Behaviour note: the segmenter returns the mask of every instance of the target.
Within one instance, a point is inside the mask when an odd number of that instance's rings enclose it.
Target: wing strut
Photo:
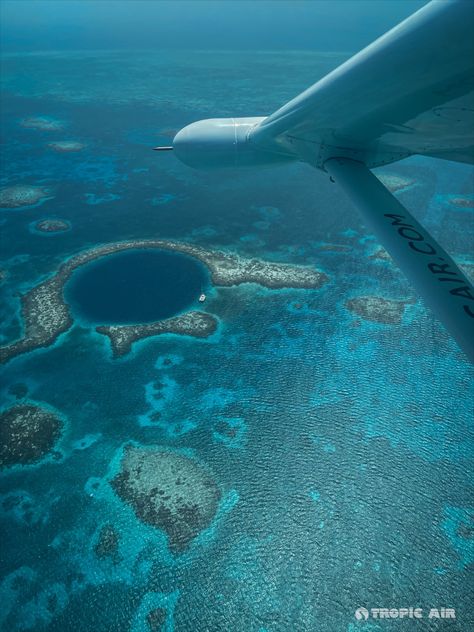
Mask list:
[[[345,158],[331,158],[323,164],[326,170],[359,208],[364,218],[374,231],[380,241],[423,298],[425,302],[435,313],[468,357],[474,363],[474,289],[469,281],[452,259],[434,239],[363,163]]]

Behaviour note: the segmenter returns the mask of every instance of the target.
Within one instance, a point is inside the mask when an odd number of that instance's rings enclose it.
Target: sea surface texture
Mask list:
[[[264,283],[217,284],[203,262],[189,254],[160,250],[110,254],[76,269],[64,287],[71,306],[55,339],[17,354],[2,366],[0,484],[0,630],[7,632],[372,632],[426,630],[465,632],[474,629],[472,566],[474,559],[472,366],[433,314],[428,311],[341,191],[325,175],[301,163],[265,169],[196,172],[179,163],[172,153],[152,152],[154,145],[169,144],[178,129],[200,118],[267,115],[347,58],[338,52],[164,51],[9,53],[3,60],[1,209],[1,345],[8,345],[25,334],[22,296],[54,275],[70,258],[102,245],[133,240],[162,240],[252,260],[306,266],[325,275],[320,287],[265,287]],[[415,157],[375,171],[471,276],[474,269],[473,169],[466,165]],[[129,351],[118,356],[95,324],[144,323],[189,312],[201,311],[215,318],[216,328],[200,336],[172,330],[134,341]],[[359,620],[353,615],[357,608],[423,607],[425,620]],[[430,608],[456,608],[456,620],[427,619]],[[184,278],[168,257],[181,261]]]

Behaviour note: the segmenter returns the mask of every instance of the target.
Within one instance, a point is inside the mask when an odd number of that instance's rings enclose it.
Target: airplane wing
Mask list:
[[[172,142],[177,156],[188,165],[208,168],[228,166],[254,166],[292,159],[301,160],[327,172],[350,196],[389,253],[470,359],[474,362],[474,288],[450,256],[369,170],[374,167],[394,162],[414,154],[420,154],[474,164],[474,0],[434,0],[270,116],[257,118],[210,119],[193,123],[180,130]]]
[[[470,0],[434,0],[267,118],[258,123],[249,133],[249,143],[269,151],[294,156],[328,172],[356,204],[367,222],[398,265],[453,336],[469,358],[474,362],[474,288],[450,256],[369,170],[373,167],[393,162],[414,154],[421,154],[474,164],[474,2]]]
[[[362,215],[377,236],[379,241],[391,255],[396,263],[446,328],[456,340],[467,356],[474,364],[474,289],[471,283],[444,249],[362,162],[344,158],[332,158],[325,163],[326,169],[357,206]]]
[[[323,168],[324,162],[334,156],[352,158],[372,167],[392,162],[413,154],[421,154],[474,164],[474,0],[435,0],[428,4],[257,125],[250,133],[250,141],[272,151],[298,155],[317,167]]]

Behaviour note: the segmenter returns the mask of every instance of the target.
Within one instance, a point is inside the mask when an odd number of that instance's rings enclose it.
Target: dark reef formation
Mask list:
[[[166,621],[167,612],[166,609],[158,607],[153,609],[147,614],[146,621],[150,632],[161,632]]]
[[[129,353],[134,342],[152,336],[169,333],[192,336],[199,338],[206,338],[215,332],[217,328],[218,322],[216,318],[208,313],[196,311],[192,311],[179,316],[151,323],[132,325],[128,325],[100,326],[96,328],[97,332],[109,337],[113,352],[113,356],[117,358]]]
[[[49,194],[47,190],[41,187],[26,185],[16,185],[0,189],[0,208],[17,208],[25,206],[30,206],[36,204],[49,196]]]
[[[416,182],[412,179],[393,174],[380,174],[376,176],[391,192],[395,192],[408,187]]]
[[[119,551],[119,536],[112,524],[105,524],[101,529],[97,541],[94,546],[94,553],[99,560],[111,559],[115,565],[120,560]]]
[[[20,464],[22,465],[36,463],[52,450],[55,444],[61,435],[62,429],[62,423],[58,417],[48,410],[32,404],[14,406],[0,413],[0,469]]]
[[[83,150],[86,146],[85,144],[78,141],[70,140],[65,141],[59,141],[48,143],[48,147],[53,150],[60,153],[66,153],[77,152]]]
[[[241,418],[220,418],[213,425],[213,439],[219,441],[230,447],[237,447],[241,446],[246,430],[246,426],[245,421]]]
[[[29,129],[36,129],[44,131],[57,131],[63,129],[64,125],[62,121],[55,119],[51,117],[43,116],[35,116],[33,117],[28,117],[24,119],[20,123],[22,127]]]
[[[364,319],[374,322],[385,324],[400,324],[404,313],[406,304],[411,301],[398,301],[375,296],[366,296],[350,299],[345,302],[345,306],[348,310]]]
[[[341,253],[349,252],[351,249],[351,247],[347,245],[343,244],[337,244],[327,243],[320,246],[319,245],[319,250],[324,251],[332,252]]]
[[[62,294],[64,277],[58,272],[54,277],[38,285],[21,297],[21,309],[23,324],[23,336],[13,343],[0,347],[0,362],[6,362],[16,356],[40,347],[47,347],[54,343],[58,336],[69,329],[73,323],[68,307],[64,302]]]
[[[458,197],[450,199],[450,202],[452,205],[457,206],[461,208],[474,208],[474,199],[466,197]]]
[[[230,424],[226,420],[222,420],[215,424],[215,432],[227,438],[232,439],[236,437],[238,432],[238,429]]]
[[[465,522],[461,522],[457,528],[456,531],[456,535],[466,540],[473,540],[474,538],[474,524],[466,524]]]
[[[7,345],[0,347],[0,362],[6,362],[20,354],[42,347],[50,346],[63,333],[70,329],[73,323],[69,308],[65,302],[63,292],[65,284],[76,269],[89,262],[114,253],[134,249],[163,249],[183,253],[197,258],[210,269],[213,282],[221,286],[231,286],[243,283],[257,283],[270,289],[285,288],[319,288],[328,280],[327,275],[311,267],[261,261],[256,259],[248,259],[235,255],[209,250],[187,243],[158,240],[136,240],[108,244],[85,250],[65,261],[53,276],[34,287],[21,297],[22,316],[24,327],[23,337]],[[176,330],[181,329],[187,334],[202,336],[205,329],[211,330],[211,322],[195,316],[189,317],[189,313],[175,318],[183,320],[181,324],[174,322],[173,326]],[[145,337],[146,326],[134,332],[123,334],[130,339],[130,344],[136,339]],[[147,335],[156,335],[153,326]],[[112,332],[100,331],[108,336]],[[189,334],[193,327],[196,333]]]
[[[34,229],[39,232],[48,233],[53,233],[64,232],[70,230],[70,223],[63,220],[57,219],[44,219],[37,221],[34,225]]]
[[[383,248],[378,248],[374,253],[369,256],[369,259],[385,261],[391,262],[392,258],[388,252]]]
[[[11,385],[8,389],[9,394],[14,396],[17,400],[24,399],[27,395],[29,390],[27,385],[24,383],[18,382],[20,383],[15,383]]]
[[[175,553],[183,552],[195,537],[210,524],[216,513],[221,494],[219,489],[211,474],[191,458],[174,452],[158,449],[146,449],[127,445],[121,463],[121,469],[111,482],[112,487],[121,500],[129,504],[139,519],[149,525],[160,528],[167,534],[170,549]]]

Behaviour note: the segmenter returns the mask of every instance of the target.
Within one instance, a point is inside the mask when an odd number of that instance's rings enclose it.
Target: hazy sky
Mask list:
[[[1,45],[3,50],[37,50],[95,48],[226,48],[309,49],[353,51],[362,47],[426,3],[426,0],[1,0]]]

